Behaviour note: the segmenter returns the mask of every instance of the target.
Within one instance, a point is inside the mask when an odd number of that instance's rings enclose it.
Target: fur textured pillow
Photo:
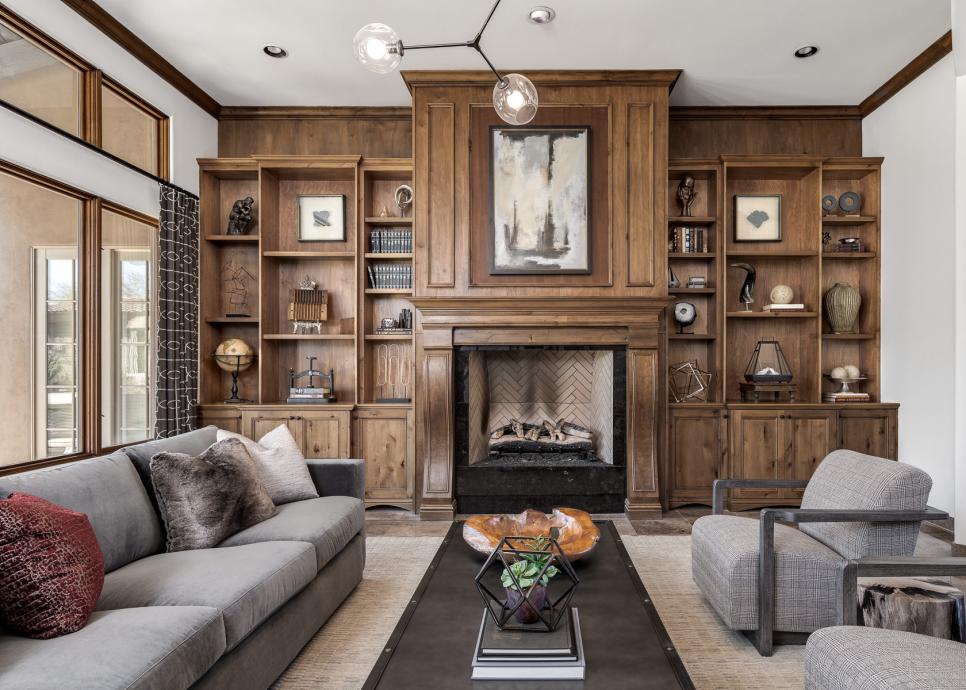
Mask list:
[[[150,462],[151,474],[167,536],[168,552],[214,547],[231,535],[276,515],[276,507],[260,482],[254,461],[242,443],[235,438],[215,443],[196,458],[186,454],[162,452],[153,456]]]
[[[241,441],[254,459],[261,482],[276,505],[320,497],[312,480],[304,457],[297,443],[286,425],[282,424],[266,434],[257,442],[238,434],[220,429],[216,432],[218,441],[231,438]]]
[[[88,621],[102,590],[104,579],[104,562],[101,550],[87,516],[28,494],[14,493],[0,503],[0,623],[9,630],[31,638],[47,639],[79,631]]]

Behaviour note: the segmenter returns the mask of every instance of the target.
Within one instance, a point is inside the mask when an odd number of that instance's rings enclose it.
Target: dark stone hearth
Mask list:
[[[570,443],[559,443],[548,441],[533,441],[525,439],[519,439],[514,437],[506,440],[501,439],[495,443],[491,442],[490,455],[517,454],[521,453],[542,454],[576,453],[581,451],[592,452],[594,447],[590,440]]]
[[[475,464],[474,467],[515,466],[519,465],[536,466],[572,466],[583,465],[598,466],[605,464],[591,452],[522,452],[518,453],[504,452],[495,453],[491,450],[491,456]]]

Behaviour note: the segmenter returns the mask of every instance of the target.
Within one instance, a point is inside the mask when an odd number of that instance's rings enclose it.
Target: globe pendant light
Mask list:
[[[501,1],[496,0],[474,40],[462,42],[405,46],[393,29],[383,23],[370,23],[360,29],[353,38],[353,49],[355,57],[366,69],[379,74],[386,74],[397,68],[406,50],[430,49],[453,47],[469,47],[477,51],[497,78],[492,97],[494,108],[501,119],[512,125],[528,124],[536,115],[539,101],[536,88],[528,78],[516,73],[501,75],[486,56],[480,44],[483,33]]]
[[[512,125],[523,125],[528,123],[535,117],[538,107],[538,94],[532,82],[524,76],[516,73],[512,73],[504,76],[494,87],[492,99],[495,110],[502,120]]]

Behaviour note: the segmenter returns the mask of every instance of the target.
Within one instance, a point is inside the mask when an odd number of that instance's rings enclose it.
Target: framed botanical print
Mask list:
[[[528,127],[490,126],[490,178],[489,271],[491,275],[568,274],[591,274],[590,181],[589,166],[590,126]]]
[[[298,238],[299,242],[318,241],[346,241],[345,206],[345,195],[304,195],[298,197],[298,215],[299,225]]]
[[[781,241],[781,195],[734,195],[734,242],[776,242]]]

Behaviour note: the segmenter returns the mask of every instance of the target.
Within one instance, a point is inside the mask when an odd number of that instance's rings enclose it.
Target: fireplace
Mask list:
[[[621,346],[518,345],[514,346],[468,346],[456,348],[454,366],[455,388],[455,492],[459,513],[514,512],[530,507],[547,511],[556,506],[570,506],[594,512],[621,512],[624,508],[626,477],[626,348]]]
[[[664,354],[664,315],[669,299],[648,297],[520,296],[414,297],[416,342],[415,451],[417,459],[418,509],[422,518],[452,520],[456,513],[516,510],[526,507],[549,508],[563,503],[600,512],[625,512],[632,520],[661,515],[660,464],[663,453],[666,396]],[[525,433],[547,421],[572,437],[573,424],[593,432],[591,448],[547,448],[535,451],[524,445],[497,448],[492,435],[501,429],[515,436],[513,419]],[[569,391],[576,402],[569,407],[557,373],[569,357],[592,381],[578,393]],[[514,388],[513,395],[494,390],[492,368],[515,367],[515,373],[499,373]],[[542,376],[518,373],[541,370]]]

